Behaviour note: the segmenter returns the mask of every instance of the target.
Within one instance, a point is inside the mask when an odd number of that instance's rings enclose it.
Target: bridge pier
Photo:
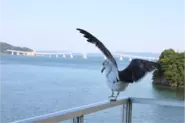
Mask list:
[[[83,58],[86,59],[87,59],[87,55],[85,54],[83,54]]]
[[[121,62],[123,59],[123,57],[121,55],[120,58]]]
[[[64,53],[63,56],[64,60],[66,57],[66,55]]]
[[[23,51],[15,50],[11,50],[7,49],[6,52],[7,52],[11,55],[17,55],[30,56],[34,56],[35,54],[35,52],[31,51]]]
[[[73,55],[71,53],[70,56],[71,60],[73,57]]]

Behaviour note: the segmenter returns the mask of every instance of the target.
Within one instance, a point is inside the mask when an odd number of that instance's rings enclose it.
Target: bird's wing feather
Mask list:
[[[84,37],[86,37],[88,42],[95,44],[103,53],[106,57],[106,58],[112,62],[116,67],[117,69],[117,65],[116,61],[110,52],[104,45],[101,41],[100,41],[94,36],[88,32],[82,29],[77,28],[78,31],[79,29],[80,33],[84,34]]]
[[[146,75],[146,73],[153,71],[155,69],[159,68],[160,65],[158,63],[150,61],[139,59],[133,59],[130,63],[124,70],[120,71],[119,72],[119,77],[121,81],[128,82],[130,83],[137,82]]]

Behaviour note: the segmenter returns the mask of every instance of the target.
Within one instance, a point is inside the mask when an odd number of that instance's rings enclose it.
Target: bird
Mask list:
[[[116,61],[111,53],[105,46],[102,42],[90,33],[85,30],[80,28],[76,28],[80,33],[84,35],[85,38],[87,38],[87,42],[94,44],[105,56],[107,58],[103,61],[101,67],[102,65],[101,73],[105,73],[106,82],[109,88],[111,89],[112,93],[109,97],[111,101],[116,101],[120,93],[121,92],[125,91],[129,84],[138,82],[148,73],[153,71],[154,70],[159,68],[160,66],[160,64],[158,62],[150,61],[142,59],[136,58],[132,59],[128,65],[124,69],[120,70],[119,71],[117,63]],[[114,94],[116,91],[118,95],[114,96]]]

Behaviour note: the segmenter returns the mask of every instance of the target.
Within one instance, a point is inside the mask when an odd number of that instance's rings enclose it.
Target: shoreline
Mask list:
[[[157,87],[162,88],[172,90],[180,90],[178,89],[183,90],[185,89],[184,87],[177,87],[179,88],[175,87],[169,86],[157,83],[153,83],[152,81],[152,84],[153,86],[159,88]]]

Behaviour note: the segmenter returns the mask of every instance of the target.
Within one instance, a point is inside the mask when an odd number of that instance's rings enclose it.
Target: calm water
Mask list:
[[[100,73],[101,64],[103,60],[103,57],[98,57],[92,56],[85,60],[80,57],[81,56],[76,56],[72,59],[55,58],[55,57],[50,58],[46,57],[35,57],[13,56],[1,56],[1,122],[4,123],[11,122],[17,120],[53,112],[87,104],[94,103],[99,101],[106,100],[111,93],[105,82],[104,75]],[[183,123],[184,109],[180,108],[155,106],[150,105],[134,104],[133,107],[133,118],[132,116],[133,123]],[[170,89],[162,87],[157,87],[152,85],[152,74],[148,74],[140,83],[131,84],[126,91],[121,93],[120,96],[126,96],[139,97],[163,99],[171,99],[184,100],[183,91],[170,90]],[[85,117],[85,122],[90,123],[104,123],[121,122],[121,111],[120,107],[115,107],[117,108],[109,109],[92,114]],[[117,58],[119,68],[123,68],[129,63],[127,58],[120,62]]]

